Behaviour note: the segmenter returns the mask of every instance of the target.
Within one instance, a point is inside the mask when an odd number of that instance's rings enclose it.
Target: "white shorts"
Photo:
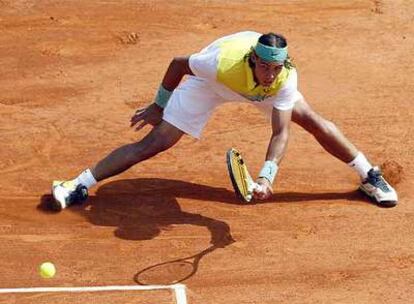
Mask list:
[[[219,105],[225,103],[225,100],[213,91],[207,80],[193,76],[189,76],[188,79],[180,84],[173,92],[165,109],[164,110],[163,119],[184,132],[196,138],[200,138],[203,129],[214,110]]]
[[[208,80],[194,76],[189,76],[186,80],[179,85],[173,92],[165,109],[164,108],[163,120],[171,124],[187,134],[199,139],[205,126],[214,110],[217,106],[233,100],[227,100],[213,89],[212,85]],[[272,102],[261,101],[253,103],[240,97],[239,102],[244,102],[255,105],[264,113],[267,118],[271,118],[273,106]],[[301,98],[301,94],[297,92],[297,99]]]

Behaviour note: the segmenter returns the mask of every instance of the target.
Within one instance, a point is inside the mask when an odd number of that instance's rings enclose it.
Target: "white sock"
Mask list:
[[[74,180],[77,185],[80,184],[81,184],[88,188],[88,189],[93,186],[97,184],[97,182],[90,170],[91,169],[86,169]]]
[[[347,164],[351,167],[360,175],[361,179],[363,179],[367,178],[368,174],[367,176],[368,171],[372,168],[372,166],[368,160],[366,158],[362,152],[358,152],[357,156],[350,162]]]

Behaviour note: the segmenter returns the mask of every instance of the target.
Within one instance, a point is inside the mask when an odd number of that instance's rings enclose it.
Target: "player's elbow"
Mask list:
[[[178,73],[183,76],[187,74],[193,75],[189,66],[189,57],[187,56],[185,57],[174,57],[170,64],[173,69]]]

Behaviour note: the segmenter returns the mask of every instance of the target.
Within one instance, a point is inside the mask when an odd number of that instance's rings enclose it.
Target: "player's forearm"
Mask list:
[[[277,164],[279,164],[283,157],[285,153],[287,147],[289,135],[289,131],[288,128],[284,128],[286,129],[281,130],[277,133],[273,133],[271,138],[269,144],[266,156],[266,161],[273,161]]]
[[[266,159],[262,168],[259,173],[258,177],[258,181],[262,180],[264,179],[268,181],[268,185],[272,185],[277,175],[279,166],[278,165],[282,159],[286,150],[288,139],[289,132],[287,127],[273,133],[269,143],[268,150],[266,155]]]
[[[286,127],[275,133],[273,133],[271,139],[269,143],[268,150],[266,155],[266,159],[262,168],[259,173],[259,180],[264,179],[268,181],[270,185],[273,184],[277,174],[279,166],[278,165],[282,159],[286,150],[288,140],[289,132],[288,128]]]
[[[270,185],[274,183],[278,170],[278,166],[282,159],[285,153],[287,146],[289,135],[289,125],[291,120],[292,110],[285,111],[281,111],[273,107],[272,118],[272,136],[269,143],[265,161],[263,166],[259,173],[259,179],[262,178],[268,180]]]

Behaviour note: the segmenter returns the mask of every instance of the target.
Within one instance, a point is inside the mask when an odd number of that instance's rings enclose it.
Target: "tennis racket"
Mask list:
[[[228,170],[231,181],[235,192],[238,198],[245,202],[249,202],[252,200],[254,191],[262,191],[262,186],[254,182],[241,155],[236,149],[232,148],[227,151],[226,157]]]

